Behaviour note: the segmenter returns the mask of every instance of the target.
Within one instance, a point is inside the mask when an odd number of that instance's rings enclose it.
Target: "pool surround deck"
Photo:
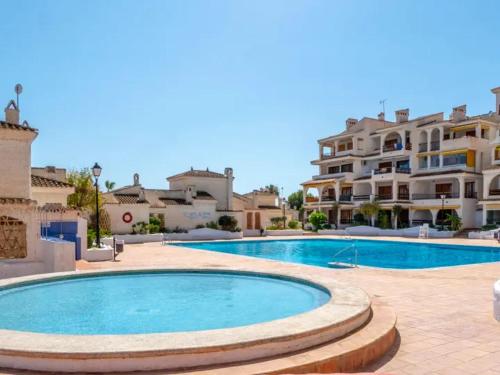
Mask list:
[[[242,265],[229,267],[151,268],[131,268],[108,270],[94,270],[24,277],[0,281],[0,288],[42,281],[59,280],[74,276],[81,277],[96,275],[136,272],[206,272],[233,273],[277,277],[316,286],[328,292],[332,297],[323,305],[310,311],[290,317],[257,324],[232,328],[202,331],[125,335],[61,335],[4,330],[0,330],[0,367],[49,371],[86,371],[93,372],[126,371],[187,368],[254,360],[294,352],[334,340],[358,328],[368,320],[370,315],[370,299],[361,289],[344,284],[326,277],[299,276],[289,271],[280,272]]]
[[[467,374],[500,375],[500,324],[493,318],[492,303],[492,285],[500,276],[500,265],[496,263],[487,263],[431,269],[405,270],[395,270],[375,268],[333,269],[289,263],[259,258],[253,258],[212,251],[188,249],[177,246],[163,246],[157,244],[126,245],[125,253],[119,255],[117,262],[93,263],[79,262],[77,266],[81,269],[163,266],[176,267],[194,266],[229,267],[242,265],[275,271],[288,270],[298,276],[308,275],[313,278],[320,275],[363,288],[370,296],[374,305],[380,303],[392,307],[397,315],[399,338],[397,343],[385,356],[364,370],[402,375],[418,374],[433,375],[458,375]],[[420,239],[416,238],[351,236],[352,240],[358,238],[389,241],[488,246],[499,247],[497,240],[472,240],[460,238],[442,239]],[[296,238],[342,238],[344,236],[322,235],[318,236],[301,236]],[[221,370],[206,373],[231,375],[230,371]],[[247,373],[265,373],[265,367],[260,370]],[[292,237],[281,237],[272,240],[287,240]],[[293,355],[289,360],[291,366],[294,362]],[[256,363],[253,369],[258,368]]]

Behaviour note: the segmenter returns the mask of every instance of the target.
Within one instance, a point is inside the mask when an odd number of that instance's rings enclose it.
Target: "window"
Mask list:
[[[430,158],[430,167],[433,168],[439,167],[439,155],[432,155]]]
[[[340,213],[340,223],[343,224],[351,224],[352,222],[352,217],[353,219],[352,212],[354,211],[350,210],[341,210]]]
[[[340,171],[340,166],[330,166],[332,167],[328,167],[328,174],[332,174],[339,173]]]
[[[341,166],[341,172],[353,172],[353,164],[345,164]]]
[[[420,169],[426,169],[427,167],[427,157],[419,157],[418,160],[418,164]]]
[[[459,154],[447,155],[443,156],[443,166],[460,165],[465,165],[467,160],[467,156],[466,153],[461,153]]]

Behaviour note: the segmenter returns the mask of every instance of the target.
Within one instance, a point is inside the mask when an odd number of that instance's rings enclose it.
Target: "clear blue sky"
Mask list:
[[[332,0],[172,1],[22,1],[0,0],[0,104],[4,105],[13,95],[13,85],[20,81],[26,88],[21,98],[22,118],[41,131],[33,147],[32,163],[36,166],[55,165],[70,169],[91,166],[96,160],[103,166],[103,178],[115,181],[120,185],[131,183],[133,172],[140,172],[142,183],[149,187],[166,187],[165,177],[193,167],[222,171],[227,165],[235,169],[235,190],[243,193],[270,183],[284,187],[287,194],[318,172],[310,163],[318,154],[317,139],[343,130],[346,117],[376,116],[381,108],[378,100],[388,98],[386,111],[391,120],[395,109],[410,107],[411,117],[444,110],[447,115],[453,106],[467,103],[469,113],[484,113],[494,109],[494,98],[488,89],[500,85],[500,32],[498,26],[499,5],[497,1],[336,1]]]

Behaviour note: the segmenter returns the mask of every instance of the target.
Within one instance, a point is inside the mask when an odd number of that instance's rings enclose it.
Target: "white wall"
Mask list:
[[[227,209],[228,193],[227,178],[219,178],[197,177],[191,177],[187,176],[185,177],[180,177],[173,180],[169,181],[170,189],[174,190],[179,189],[185,190],[189,186],[195,186],[197,191],[203,191],[207,192],[214,197],[217,201],[217,209],[223,210]]]
[[[38,206],[43,206],[47,203],[53,203],[60,204],[65,207],[67,206],[67,197],[74,192],[74,188],[52,188],[32,187],[32,199],[37,201]]]
[[[0,196],[10,198],[30,198],[31,179],[31,143],[36,136],[35,132],[0,128],[0,177]]]
[[[111,223],[111,229],[112,233],[117,234],[125,234],[132,233],[132,225],[141,222],[149,222],[149,204],[104,204],[103,207],[108,213],[110,217]],[[126,212],[130,212],[133,218],[130,223],[125,223],[122,218]]]

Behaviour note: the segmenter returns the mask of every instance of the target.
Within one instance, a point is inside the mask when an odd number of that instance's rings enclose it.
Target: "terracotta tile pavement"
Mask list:
[[[156,244],[126,245],[125,253],[121,254],[118,262],[87,263],[79,262],[79,269],[132,267],[136,266],[181,267],[197,266],[214,267],[220,265],[257,264],[262,267],[269,267],[269,271],[278,271],[283,268],[296,270],[298,276],[305,273],[329,275],[339,281],[356,285],[362,288],[374,299],[379,299],[393,307],[398,317],[399,342],[386,356],[365,370],[393,374],[500,374],[500,324],[492,318],[492,286],[494,281],[500,277],[500,263],[495,263],[428,270],[407,271],[365,268],[338,270],[313,267],[205,251]],[[458,243],[467,243],[467,240],[451,240]],[[468,243],[482,243],[477,240]]]

